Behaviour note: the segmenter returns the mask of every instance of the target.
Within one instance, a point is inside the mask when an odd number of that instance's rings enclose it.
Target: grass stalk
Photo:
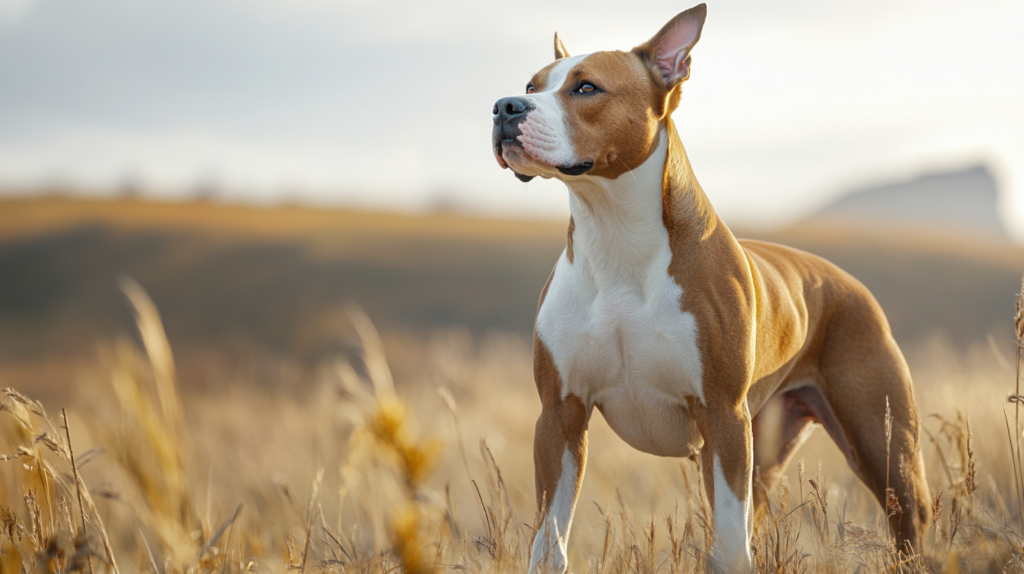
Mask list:
[[[1024,276],[1022,276],[1021,290],[1018,294],[1014,319],[1015,334],[1017,341],[1015,369],[1014,414],[1014,448],[1015,454],[1013,462],[1016,492],[1018,501],[1018,510],[1021,522],[1021,535],[1024,536],[1024,469],[1021,464],[1021,454],[1020,443],[1022,431],[1020,424],[1020,417],[1021,395],[1020,388],[1022,353],[1024,353]]]
[[[83,543],[88,547],[87,538],[87,528],[78,470],[73,450],[66,410],[62,408],[61,410],[67,444],[68,458],[71,463],[75,485],[76,496],[81,523],[81,528],[80,535]],[[91,574],[93,573],[92,554],[87,552],[87,559],[88,569]]]

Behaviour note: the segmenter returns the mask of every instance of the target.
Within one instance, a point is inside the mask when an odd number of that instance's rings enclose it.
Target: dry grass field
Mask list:
[[[86,272],[62,274],[53,289],[110,291],[101,298],[22,297],[37,307],[1,309],[0,386],[7,386],[0,411],[0,570],[4,572],[525,572],[535,522],[531,431],[540,407],[533,384],[528,330],[536,294],[562,239],[561,225],[432,217],[314,215],[235,208],[178,214],[128,202],[114,210],[92,206],[27,210],[0,208],[0,262],[8,297],[45,286],[43,247],[62,252],[90,228],[111,245],[158,243],[119,262],[140,282],[118,277],[109,263],[100,280]],[[909,239],[898,249],[807,228],[785,236],[798,245],[814,244],[875,272],[914,374],[936,517],[917,556],[897,556],[886,535],[882,511],[820,429],[802,449],[757,527],[754,543],[758,572],[1024,572],[1019,458],[1015,463],[1014,405],[1006,399],[1016,392],[1017,363],[1012,337],[1014,295],[1019,288],[1020,250],[1005,245],[979,250]],[[703,572],[705,568],[711,520],[694,463],[645,455],[626,447],[596,413],[590,425],[591,452],[569,547],[573,573]],[[296,357],[264,373],[230,361],[206,370],[202,385],[195,379],[202,349],[221,339],[234,319],[249,333],[248,352]],[[341,275],[378,270],[374,281],[337,284],[366,310],[266,279],[284,269],[294,281],[317,281],[316,261],[372,262],[376,267],[343,266]],[[915,324],[915,293],[885,286],[886,277],[915,274],[901,263],[931,261],[921,272],[931,291],[917,293],[937,321],[957,321],[963,304],[982,317],[963,326],[976,337],[942,336]],[[204,271],[226,265],[247,284],[266,287],[256,295],[188,278],[197,260]],[[254,240],[265,246],[292,245],[284,256],[256,258],[246,268],[229,266]],[[461,308],[452,303],[432,269],[469,281]],[[81,320],[79,332],[54,339],[63,312]],[[231,300],[230,294],[281,308],[245,322],[256,308]],[[512,267],[512,275],[489,278],[465,269]],[[222,299],[182,298],[183,289],[220,292]],[[986,315],[986,289],[1006,298],[991,303],[1002,315]],[[119,313],[132,323],[104,323],[95,317]],[[388,291],[380,286],[397,279],[413,283]],[[317,334],[330,332],[333,345],[318,344]],[[202,307],[198,317],[184,313],[189,304]],[[12,347],[34,356],[21,362]],[[279,267],[294,257],[304,266]],[[402,322],[408,308],[420,318]],[[218,315],[217,304],[237,307]],[[49,352],[37,346],[55,340]]]

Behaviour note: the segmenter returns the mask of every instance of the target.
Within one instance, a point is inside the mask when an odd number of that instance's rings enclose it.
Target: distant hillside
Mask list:
[[[133,321],[117,283],[122,273],[131,275],[148,291],[162,313],[164,324],[185,375],[196,362],[250,361],[281,357],[306,366],[345,350],[349,325],[342,308],[349,302],[358,302],[383,331],[428,333],[437,328],[460,326],[481,334],[492,329],[529,335],[539,292],[564,243],[565,224],[436,215],[423,216],[291,207],[276,209],[206,203],[166,203],[131,200],[108,201],[54,198],[0,201],[0,386],[58,386],[70,383],[72,363],[95,360],[97,342],[124,332],[134,336]]]
[[[217,379],[204,364],[282,357],[307,367],[346,350],[344,304],[358,301],[385,332],[415,334],[458,325],[480,334],[496,329],[529,338],[539,293],[565,241],[565,223],[490,219],[444,215],[417,216],[291,207],[272,209],[200,203],[158,203],[133,200],[101,201],[50,198],[0,201],[0,386],[45,386],[61,393],[72,379],[72,364],[96,360],[96,341],[135,331],[117,280],[123,272],[136,278],[159,306],[186,385]],[[968,344],[995,332],[1001,341],[1011,339],[1013,303],[1024,267],[1024,250],[1007,242],[923,234],[896,235],[826,227],[790,231],[768,237],[825,256],[861,279],[875,294],[888,315],[898,341],[906,344],[934,332],[946,333],[955,343]]]
[[[998,190],[994,179],[987,167],[979,166],[967,170],[923,175],[909,181],[888,184],[852,191],[809,218],[812,222],[823,222],[874,229],[908,228],[938,231],[955,231],[991,237],[1006,238],[1007,234],[998,214]]]

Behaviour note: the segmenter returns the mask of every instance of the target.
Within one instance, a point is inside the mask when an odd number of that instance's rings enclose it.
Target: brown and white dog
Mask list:
[[[753,514],[764,505],[753,477],[770,489],[815,423],[823,425],[859,477],[885,507],[887,486],[892,488],[903,513],[891,513],[890,526],[904,551],[920,550],[920,530],[930,517],[930,501],[919,444],[919,423],[909,370],[878,304],[862,284],[832,264],[808,253],[766,242],[737,240],[716,214],[696,180],[671,118],[691,68],[690,52],[700,37],[707,10],[703,3],[676,16],[649,41],[627,52],[613,51],[570,57],[556,34],[555,61],[532,76],[523,95],[499,99],[494,108],[493,146],[498,163],[525,182],[536,176],[559,179],[568,186],[571,212],[567,244],[542,292],[535,326],[534,371],[543,409],[535,430],[536,495],[545,517],[535,539],[529,570],[566,571],[566,544],[587,457],[587,425],[595,405],[622,440],[642,451],[666,457],[698,456],[714,517],[713,561],[719,570],[749,571]],[[891,442],[887,450],[886,409],[892,412]]]

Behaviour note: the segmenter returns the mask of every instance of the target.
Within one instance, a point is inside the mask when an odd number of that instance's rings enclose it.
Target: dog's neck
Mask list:
[[[615,179],[596,177],[573,178],[569,183],[571,220],[566,254],[574,264],[580,262],[588,266],[598,282],[603,284],[602,276],[616,282],[631,277],[639,281],[655,266],[664,271],[666,248],[696,250],[718,225],[719,220],[695,178],[684,149],[672,123],[670,119],[660,131],[658,146],[643,164]]]

